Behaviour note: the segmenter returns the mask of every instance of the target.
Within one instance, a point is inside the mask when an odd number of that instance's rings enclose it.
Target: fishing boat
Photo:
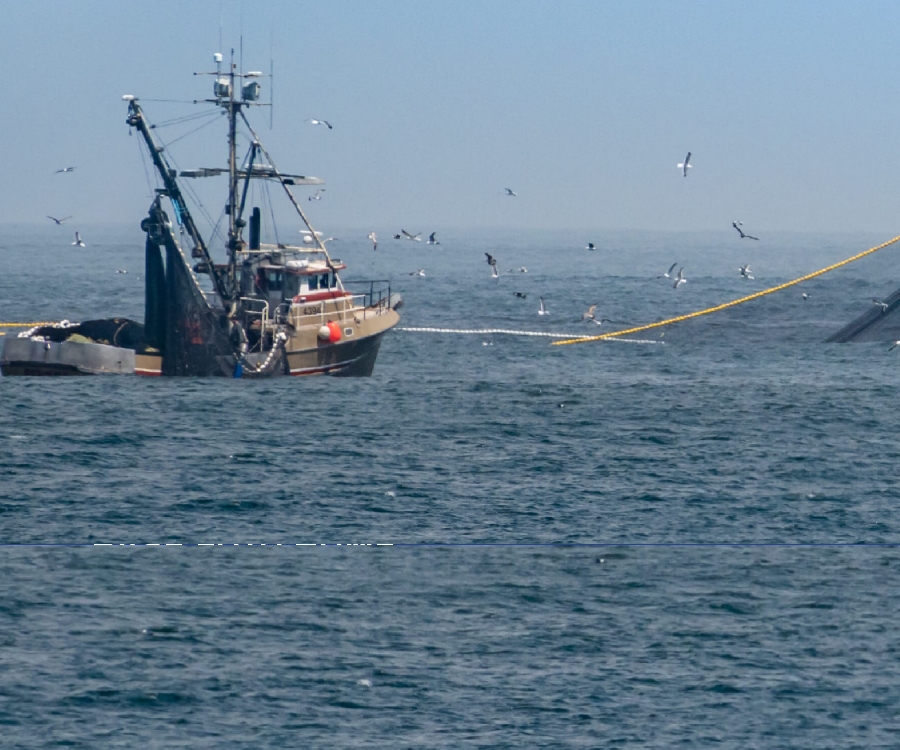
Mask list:
[[[215,54],[216,71],[199,74],[213,76],[213,97],[202,101],[224,111],[228,125],[228,164],[180,171],[173,168],[136,96],[126,94],[127,124],[139,134],[162,184],[140,226],[145,233],[145,316],[143,325],[123,318],[39,326],[4,342],[0,370],[4,375],[121,373],[151,376],[225,376],[258,378],[285,375],[371,376],[383,335],[400,322],[397,310],[403,302],[386,280],[345,282],[340,278],[346,264],[332,257],[320,232],[316,232],[291,189],[324,184],[319,178],[280,172],[245,114],[254,106],[272,106],[259,102],[261,73],[238,71],[233,56],[223,72],[223,55]],[[182,180],[228,176],[222,263],[216,261],[195,222],[182,189]],[[261,180],[283,192],[299,222],[300,240],[294,244],[265,240],[260,206],[248,206],[251,182]],[[237,154],[238,132],[249,137],[249,150],[240,162]]]

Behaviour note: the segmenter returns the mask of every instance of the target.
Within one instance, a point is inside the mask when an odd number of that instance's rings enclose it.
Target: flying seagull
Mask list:
[[[75,167],[67,167],[65,168],[59,169],[54,173],[65,173],[74,171]]]
[[[688,152],[683,163],[676,164],[678,168],[683,170],[684,177],[687,177],[688,171],[693,166],[689,163],[691,156],[691,152]]]
[[[541,295],[540,300],[540,304],[538,314],[542,316],[549,315],[549,311],[547,310],[545,304],[544,299]]]
[[[68,216],[61,219],[58,219],[49,215],[46,217],[52,220],[58,225],[60,225],[65,221],[73,217],[69,216]]]
[[[497,261],[496,263],[496,258],[490,254],[486,252],[485,253],[487,261],[488,264],[493,267],[496,267]]]
[[[801,296],[804,301],[808,299],[809,298],[809,294],[805,292],[803,292]]]
[[[664,274],[657,276],[657,278],[671,278],[674,270],[678,264],[678,262],[674,262]]]
[[[748,263],[744,265],[740,267],[739,270],[742,277],[746,279],[754,279],[751,270]]]
[[[74,245],[72,246],[85,247],[85,243],[81,240],[80,235],[78,231],[76,231],[75,234],[75,241],[70,244]]]
[[[401,229],[401,233],[405,239],[413,241],[421,241],[421,233],[414,235],[408,232],[404,229]]]
[[[513,191],[513,190],[509,188],[505,188],[505,195],[513,197],[517,197],[517,193]]]
[[[329,130],[333,129],[332,125],[328,121],[315,119],[311,118],[306,121],[314,125],[318,125],[321,124],[326,125]]]
[[[677,276],[673,285],[673,288],[677,289],[682,283],[686,283],[687,279],[683,275],[683,267],[679,268]]]
[[[741,230],[742,222],[740,221],[733,221],[732,223],[733,227],[737,230],[741,239],[745,238],[754,240],[758,240],[758,237],[752,236],[747,234]]]
[[[374,232],[370,232],[367,238],[373,242],[373,250],[377,250],[377,236],[375,232],[373,231]]]
[[[427,244],[434,245],[438,245],[442,244],[440,242],[436,240],[436,232],[432,232],[429,236],[429,238]]]
[[[610,319],[604,318],[596,318],[595,312],[597,305],[596,303],[590,306],[586,312],[581,315],[581,320],[586,321],[590,321],[598,325],[602,325],[603,322],[607,322],[612,323],[617,322]]]
[[[425,275],[425,268],[421,268],[409,273],[410,276],[419,276],[424,277]]]
[[[889,307],[888,303],[876,298],[873,298],[872,301],[874,305],[880,307],[882,313],[886,313]]]
[[[323,188],[321,189],[317,189],[317,190],[314,196],[311,196],[307,199],[310,201],[317,200],[315,201],[321,200],[321,194],[326,190]]]
[[[495,263],[494,265],[491,266],[491,274],[492,278],[497,278],[499,277],[499,273]]]
[[[888,351],[891,351],[899,346],[900,346],[900,341],[894,341],[890,348],[889,347]]]

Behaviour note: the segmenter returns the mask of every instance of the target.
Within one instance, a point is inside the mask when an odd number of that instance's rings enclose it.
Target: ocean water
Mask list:
[[[385,337],[373,378],[250,381],[119,378],[2,378],[0,392],[0,747],[167,747],[894,747],[900,730],[900,565],[898,351],[881,344],[832,345],[824,339],[897,285],[900,249],[892,247],[834,274],[712,316],[638,334],[631,341],[552,346],[548,338],[397,330]],[[347,229],[331,251],[349,264],[344,278],[386,278],[405,300],[400,327],[590,333],[606,330],[579,319],[592,302],[601,316],[639,325],[720,303],[815,270],[889,238],[875,235],[776,235],[751,244],[730,234],[439,231],[440,246],[383,240],[374,253],[362,230]],[[71,247],[67,228],[5,226],[0,245],[0,322],[142,315],[142,236],[136,227],[85,227],[83,251]],[[677,290],[658,276],[677,260],[689,281]],[[485,252],[497,257],[502,276],[491,280]],[[741,280],[737,267],[750,262],[755,280]],[[541,295],[551,315],[536,314]]]

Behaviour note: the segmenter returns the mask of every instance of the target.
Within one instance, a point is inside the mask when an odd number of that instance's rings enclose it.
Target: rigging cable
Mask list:
[[[202,118],[220,115],[220,112],[206,110],[188,115],[182,116],[150,125],[150,129],[159,129],[173,125],[179,124]]]
[[[137,139],[137,146],[140,154],[141,160],[151,197],[152,197],[155,191],[155,188],[147,167],[146,159],[140,139]],[[156,184],[158,185],[159,176],[156,174]],[[128,133],[132,133],[130,129]]]
[[[210,226],[213,226],[212,218],[198,195],[189,181],[182,181],[180,184],[184,192],[188,194]],[[173,154],[168,151],[168,158],[177,171],[181,171],[179,166]],[[166,150],[168,150],[168,144],[162,143]]]
[[[160,141],[167,150],[172,144],[173,144],[215,122],[218,113],[213,113],[212,117],[202,124],[167,143]]]
[[[687,314],[677,316],[653,323],[594,336],[576,338],[552,342],[554,346],[609,340],[622,336],[640,332],[715,313],[762,297],[780,291],[825,274],[863,258],[900,241],[900,234],[892,239],[857,254],[851,257],[795,279],[732,301]]]
[[[281,244],[276,221],[275,222],[274,207],[269,190],[269,186],[268,181],[264,181],[263,189],[262,191],[265,197],[265,202],[269,208],[272,224],[272,229],[277,246]]]

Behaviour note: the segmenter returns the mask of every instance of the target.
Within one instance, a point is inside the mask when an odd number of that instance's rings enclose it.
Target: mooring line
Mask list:
[[[730,308],[785,289],[825,274],[863,258],[900,241],[900,234],[892,239],[839,262],[792,280],[738,299],[712,307],[649,324],[593,336],[582,336],[560,341],[552,342],[553,346],[608,340],[612,340],[616,337],[627,335],[669,325],[686,320],[696,318]]]

